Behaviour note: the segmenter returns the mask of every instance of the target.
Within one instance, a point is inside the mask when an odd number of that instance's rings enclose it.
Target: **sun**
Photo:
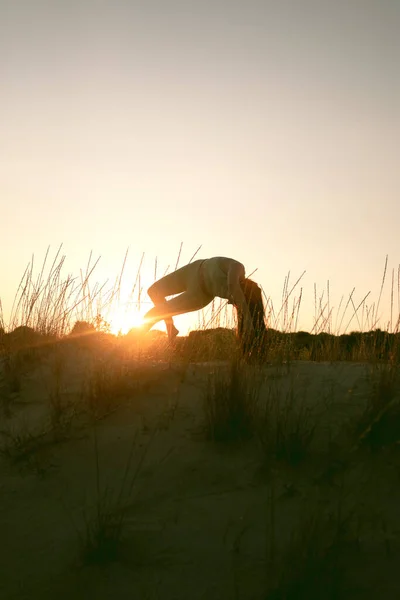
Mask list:
[[[125,334],[133,328],[140,327],[143,323],[143,317],[139,311],[135,309],[131,309],[127,310],[125,307],[121,306],[113,309],[109,315],[107,320],[110,324],[110,330],[114,335],[118,335],[120,333]]]

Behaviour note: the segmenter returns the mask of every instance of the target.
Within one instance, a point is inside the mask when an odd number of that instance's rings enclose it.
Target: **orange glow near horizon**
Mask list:
[[[110,331],[115,335],[128,333],[131,329],[140,327],[143,323],[143,315],[137,310],[127,310],[126,307],[120,306],[111,310],[107,320],[110,325]]]
[[[128,333],[131,329],[139,329],[145,322],[143,317],[148,308],[139,310],[136,308],[129,308],[125,305],[120,305],[111,309],[106,319],[110,326],[110,332],[115,335],[121,334],[124,335]],[[161,321],[152,328],[164,331],[166,330],[163,322]]]

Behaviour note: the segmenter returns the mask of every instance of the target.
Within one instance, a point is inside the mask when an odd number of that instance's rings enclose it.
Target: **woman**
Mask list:
[[[143,328],[146,332],[155,324],[161,320],[165,321],[169,339],[173,339],[178,333],[173,321],[173,316],[205,308],[215,297],[226,299],[236,307],[238,316],[238,335],[243,351],[249,354],[257,341],[263,339],[266,331],[264,320],[264,312],[261,291],[256,283],[245,277],[245,268],[241,263],[233,259],[224,257],[214,257],[203,260],[197,260],[156,281],[148,290],[148,294],[154,304],[153,308],[148,311],[144,317],[145,323]],[[166,296],[178,295],[167,301]]]

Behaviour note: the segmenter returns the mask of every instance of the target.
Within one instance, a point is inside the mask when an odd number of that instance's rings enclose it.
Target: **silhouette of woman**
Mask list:
[[[145,323],[142,329],[147,331],[161,320],[165,322],[169,339],[173,339],[179,333],[173,322],[173,316],[199,310],[205,307],[216,297],[226,299],[237,308],[238,322],[238,334],[241,345],[244,352],[249,352],[255,343],[266,331],[261,290],[256,283],[245,277],[245,269],[242,263],[228,257],[214,257],[203,260],[197,260],[156,281],[148,290],[148,294],[154,305],[144,316]],[[177,295],[170,300],[166,300],[167,296]]]

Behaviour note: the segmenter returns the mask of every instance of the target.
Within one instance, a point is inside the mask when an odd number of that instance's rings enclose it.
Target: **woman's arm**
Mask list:
[[[245,270],[244,266],[240,263],[235,261],[231,263],[228,270],[227,276],[228,298],[231,303],[233,298],[243,295],[243,293],[240,285],[240,281],[245,279]]]
[[[245,279],[245,268],[241,263],[235,262],[230,265],[227,276],[227,281],[229,301],[232,304],[241,309],[244,321],[244,325],[247,331],[249,332],[253,330],[253,326],[250,313],[240,282]]]

